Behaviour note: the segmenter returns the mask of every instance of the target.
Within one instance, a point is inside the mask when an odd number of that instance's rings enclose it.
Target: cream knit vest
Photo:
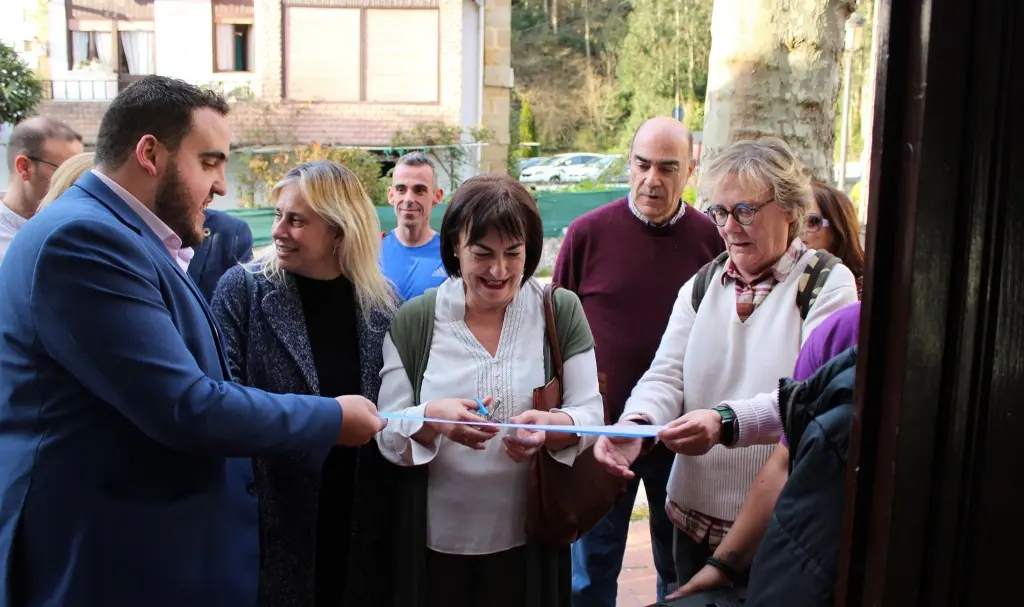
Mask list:
[[[745,322],[740,322],[735,306],[735,285],[730,281],[723,285],[721,278],[724,268],[719,268],[700,306],[687,343],[683,369],[684,412],[717,406],[726,400],[745,398],[776,389],[780,377],[790,377],[803,342],[822,317],[812,312],[804,323],[795,302],[801,276],[814,251],[808,251],[783,282],[775,285],[770,294]],[[669,482],[669,497],[679,505],[725,521],[735,521],[754,478],[776,446],[765,446],[731,449],[718,445],[702,457],[676,456]],[[853,283],[852,275],[844,268],[831,276],[822,291],[822,295],[840,284]],[[679,294],[688,303],[691,297],[692,285],[688,283]]]

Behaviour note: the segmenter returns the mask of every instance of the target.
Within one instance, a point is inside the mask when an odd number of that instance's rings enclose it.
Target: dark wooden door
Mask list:
[[[879,0],[882,52],[879,67],[867,242],[868,258],[857,392],[859,411],[852,438],[845,534],[838,584],[838,605],[947,606],[1024,605],[1020,587],[1024,562],[1024,236],[1024,0]]]

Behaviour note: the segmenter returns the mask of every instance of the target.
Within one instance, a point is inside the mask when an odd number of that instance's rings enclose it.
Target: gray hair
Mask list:
[[[809,178],[803,171],[801,164],[784,140],[774,137],[765,137],[753,140],[743,140],[732,144],[712,159],[710,163],[702,172],[698,186],[702,197],[708,199],[726,177],[737,179],[739,187],[769,191],[778,205],[790,214],[794,221],[790,225],[789,236],[791,240],[803,233],[813,192]]]
[[[397,161],[395,166],[429,166],[431,171],[433,183],[435,190],[438,186],[437,181],[437,174],[435,166],[433,162],[425,152],[421,151],[414,151],[401,156]]]

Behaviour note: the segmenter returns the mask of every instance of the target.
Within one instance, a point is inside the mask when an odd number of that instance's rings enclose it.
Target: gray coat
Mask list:
[[[293,278],[274,283],[258,273],[252,277],[253,293],[247,293],[246,267],[238,266],[228,271],[217,285],[212,307],[223,333],[234,381],[276,393],[319,394],[318,380],[298,292]],[[260,607],[309,607],[313,606],[317,510],[320,481],[319,464],[308,462],[305,452],[253,459],[259,500],[261,559],[259,590]],[[384,534],[390,515],[386,491],[394,470],[380,454],[374,441],[359,449],[354,494],[352,541],[344,605],[348,607],[371,607],[386,602],[384,595],[392,585],[387,575],[391,567]],[[360,312],[359,337],[362,395],[375,403],[379,393],[383,340],[394,314],[381,308]]]

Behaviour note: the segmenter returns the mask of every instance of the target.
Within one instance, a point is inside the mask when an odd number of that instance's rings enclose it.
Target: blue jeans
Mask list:
[[[617,596],[617,581],[622,565],[631,515],[640,481],[644,483],[650,509],[649,521],[655,568],[657,572],[657,597],[661,600],[677,588],[673,552],[673,525],[665,513],[666,489],[674,455],[662,446],[658,446],[655,450],[637,461],[633,468],[636,477],[630,482],[625,493],[610,513],[583,537],[572,545],[572,607],[615,607]]]

